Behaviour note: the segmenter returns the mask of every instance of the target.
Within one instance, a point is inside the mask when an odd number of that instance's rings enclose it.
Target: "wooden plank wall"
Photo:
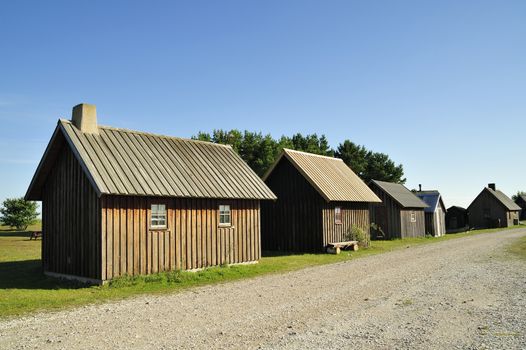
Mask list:
[[[277,197],[277,201],[266,201],[261,204],[261,212],[262,220],[261,224],[262,244],[263,250],[274,251],[317,252],[322,250],[324,245],[323,240],[322,210],[325,206],[326,202],[318,193],[284,156],[281,161],[277,164],[272,173],[265,181],[267,185]]]
[[[398,238],[402,238],[400,208],[399,204],[395,201],[383,191],[373,184],[370,187],[381,200],[383,202],[379,204],[372,204],[370,207],[370,222],[380,226],[386,237],[382,237],[380,232],[371,229],[371,234],[372,238],[380,239],[383,238],[387,239]]]
[[[381,227],[386,236],[384,237],[379,237],[379,233],[372,229],[372,238],[385,238],[387,239],[413,237],[425,237],[425,218],[423,209],[402,209],[399,204],[382,190],[372,183],[370,186],[373,191],[382,201],[382,204],[378,204],[371,205],[371,222]],[[416,222],[411,222],[411,212],[415,212],[416,218]]]
[[[425,212],[425,231],[426,235],[430,235],[435,236],[436,228],[435,213],[431,212]]]
[[[256,261],[261,258],[260,239],[260,209],[258,200],[232,200],[169,198],[114,196],[102,196],[102,256],[103,264],[102,279],[108,279],[124,275],[148,274],[165,271],[203,268],[216,265]],[[163,204],[167,204],[168,225],[166,230],[149,230],[151,204]],[[232,212],[232,227],[219,227],[218,218],[218,208],[220,204],[230,204]]]
[[[421,237],[425,237],[425,214],[423,209],[404,209],[400,211],[401,225],[401,238]],[[416,221],[414,222],[411,221],[411,213],[415,214]]]
[[[486,228],[499,227],[498,223],[500,219],[500,227],[512,226],[513,220],[509,220],[509,215],[507,209],[490,193],[486,190],[483,190],[470,205],[468,208],[469,216],[469,223],[470,227],[478,228]],[[484,218],[484,209],[490,209],[490,218]]]
[[[435,236],[440,236],[444,235],[446,231],[445,220],[445,214],[440,205],[435,212],[425,212],[425,234]]]
[[[336,202],[334,203],[327,203],[323,211],[323,246],[325,246],[329,243],[334,242],[340,242],[348,240],[347,236],[353,225],[357,226],[365,231],[367,235],[370,235],[370,229],[369,206],[367,203],[354,203],[344,202],[340,203]],[[340,224],[335,223],[334,213],[337,206],[341,207],[342,219],[342,223]]]
[[[42,228],[43,232],[42,247],[42,263],[45,271],[97,279],[101,279],[100,232],[101,222],[99,201],[96,194],[78,162],[68,147],[64,147],[49,175],[43,188],[42,207]]]

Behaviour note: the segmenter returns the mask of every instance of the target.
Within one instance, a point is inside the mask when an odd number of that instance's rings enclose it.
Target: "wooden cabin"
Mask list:
[[[496,189],[496,185],[492,182],[480,192],[480,193],[467,208],[469,217],[469,226],[475,228],[490,228],[507,227],[519,224],[519,214],[522,209],[501,191]]]
[[[467,209],[457,206],[452,206],[447,209],[446,216],[446,226],[447,232],[457,232],[461,230],[465,230],[469,229],[468,220]]]
[[[515,201],[515,202],[521,209],[520,216],[520,220],[526,220],[526,195],[518,195]]]
[[[376,239],[386,239],[416,237],[425,237],[425,215],[424,210],[428,205],[404,186],[400,184],[372,180],[369,185],[371,189],[382,201],[382,205],[373,205],[371,208],[371,221],[373,228],[371,232],[372,237]]]
[[[425,220],[425,231],[426,235],[430,235],[436,237],[445,235],[446,231],[445,216],[446,212],[446,208],[443,201],[442,197],[438,191],[434,190],[430,190],[424,191],[420,190],[420,191],[415,192],[415,195],[428,205],[424,208]]]
[[[285,149],[263,178],[268,187],[277,195],[278,199],[274,202],[269,201],[262,203],[261,215],[262,219],[262,246],[264,250],[306,252],[321,252],[331,243],[348,241],[348,235],[353,225],[362,229],[369,235],[369,203],[381,202],[378,198],[356,174],[340,159]]]
[[[260,258],[260,201],[277,199],[265,184],[229,146],[101,126],[97,125],[95,106],[82,104],[73,108],[72,121],[60,119],[25,196],[27,200],[42,201],[42,265],[45,273],[56,277],[75,278],[86,282],[100,283],[122,275],[150,274],[170,270],[188,270],[223,264],[255,262]]]

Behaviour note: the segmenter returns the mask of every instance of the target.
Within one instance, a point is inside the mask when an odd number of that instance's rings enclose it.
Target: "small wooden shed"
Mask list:
[[[469,228],[468,221],[467,209],[457,206],[452,206],[447,209],[446,216],[446,227],[448,232],[454,232],[460,230]]]
[[[46,274],[98,283],[123,275],[148,274],[175,269],[194,269],[223,264],[254,262],[260,258],[260,201],[277,199],[265,184],[229,146],[101,126],[97,125],[95,106],[83,104],[74,107],[72,121],[60,119],[26,194],[26,199],[42,201],[42,264]]]
[[[345,241],[353,225],[363,229],[369,236],[369,203],[381,202],[378,198],[356,174],[340,159],[285,149],[263,178],[265,182],[278,198],[275,202],[267,201],[262,204],[262,245],[264,250],[274,250],[304,252],[321,252],[330,244]]]
[[[374,226],[371,232],[372,237],[378,239],[386,239],[416,237],[425,237],[425,215],[424,210],[428,205],[403,185],[394,183],[372,180],[369,185],[372,190],[382,201],[382,205],[373,205],[371,209],[371,222]]]
[[[490,228],[507,227],[519,224],[519,214],[522,209],[500,190],[496,189],[495,183],[491,183],[480,192],[480,193],[467,208],[468,212],[470,226],[476,228]]]
[[[526,195],[518,195],[515,201],[515,202],[521,209],[520,216],[520,220],[526,220]]]
[[[428,205],[424,210],[425,216],[425,230],[426,234],[437,237],[445,235],[446,231],[445,216],[446,212],[446,208],[443,201],[442,197],[437,190],[429,190],[423,191],[421,190],[414,193],[418,196],[422,201]]]

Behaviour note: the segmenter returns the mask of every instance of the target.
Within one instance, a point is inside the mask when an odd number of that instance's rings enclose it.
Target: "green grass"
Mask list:
[[[449,235],[439,238],[420,238],[385,241],[373,241],[370,248],[351,253],[343,252],[339,255],[321,254],[305,254],[283,255],[267,253],[258,264],[210,268],[197,272],[184,272],[178,271],[138,277],[123,277],[115,280],[104,286],[87,286],[71,282],[62,281],[44,276],[41,272],[40,254],[41,240],[29,241],[29,232],[13,232],[0,227],[0,317],[20,315],[40,310],[57,310],[62,308],[123,298],[146,293],[159,293],[172,292],[195,286],[231,281],[274,273],[296,270],[307,267],[347,261],[362,257],[420,245],[502,230],[498,229],[473,231]],[[35,230],[39,227],[33,227],[28,230]]]
[[[508,248],[508,252],[512,253],[514,255],[518,256],[518,257],[526,260],[526,237],[522,237],[515,242]]]

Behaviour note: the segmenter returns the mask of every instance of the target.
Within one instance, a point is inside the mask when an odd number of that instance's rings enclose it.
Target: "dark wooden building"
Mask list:
[[[264,183],[229,146],[101,126],[97,125],[95,106],[82,104],[74,107],[72,121],[60,120],[26,194],[26,199],[42,201],[42,264],[46,274],[98,283],[123,275],[147,274],[176,269],[196,269],[214,265],[253,262],[260,258],[260,201],[276,198]]]
[[[441,195],[438,191],[434,190],[428,190],[424,191],[420,190],[420,191],[415,192],[415,195],[428,205],[424,208],[425,218],[425,234],[437,237],[445,235],[446,231],[446,225],[445,221],[446,209]]]
[[[371,209],[371,222],[376,227],[371,230],[372,237],[378,239],[386,239],[416,237],[425,237],[425,216],[424,209],[428,206],[403,185],[394,183],[372,180],[369,185],[372,190],[382,201],[382,205],[373,205]]]
[[[468,207],[469,223],[470,227],[477,228],[490,228],[507,227],[519,224],[519,214],[522,209],[501,191],[496,189],[495,183],[493,183],[486,186]]]
[[[453,206],[448,208],[446,214],[446,224],[447,232],[453,232],[465,229],[465,230],[469,229],[467,209],[457,206]]]
[[[262,203],[262,246],[264,250],[275,250],[305,252],[316,252],[323,251],[329,243],[335,243],[348,240],[347,236],[353,224],[362,229],[369,235],[369,204],[380,201],[361,179],[340,159],[285,149],[278,159],[264,177],[265,184],[279,197],[275,202],[269,201]]]
[[[515,202],[521,209],[520,216],[520,220],[526,220],[526,195],[518,195],[515,201]]]

